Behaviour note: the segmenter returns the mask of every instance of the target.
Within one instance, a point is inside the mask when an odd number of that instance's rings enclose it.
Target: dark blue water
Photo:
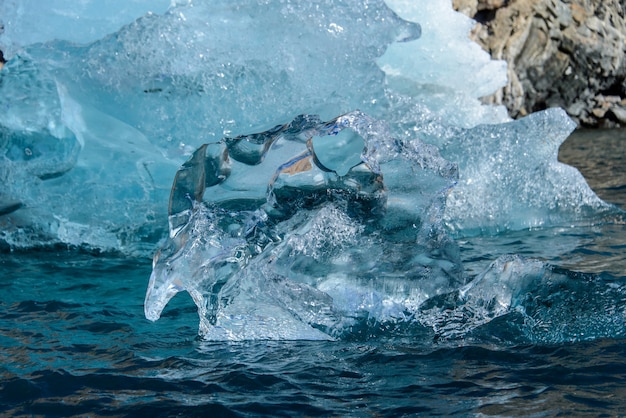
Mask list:
[[[152,261],[111,254],[99,254],[78,249],[57,248],[25,253],[0,253],[0,414],[6,416],[370,416],[454,415],[545,416],[565,415],[616,416],[626,411],[626,345],[623,336],[609,327],[561,340],[536,341],[515,331],[523,328],[515,314],[505,315],[463,339],[439,342],[427,331],[386,338],[383,330],[375,336],[359,335],[337,342],[275,342],[209,343],[197,340],[197,315],[192,301],[185,293],[174,298],[159,321],[153,324],[144,318],[143,303]],[[580,285],[571,294],[572,312],[560,310],[561,321],[574,323],[586,314],[601,324],[612,312],[595,312],[593,307],[621,309],[625,306],[623,291],[626,274],[626,226],[618,223],[585,228],[551,229],[518,232],[500,236],[480,237],[459,242],[468,274],[477,273],[500,254],[511,253],[541,258],[568,272]],[[578,133],[563,146],[561,158],[579,167],[601,198],[626,207],[626,137],[622,131],[601,132]],[[609,286],[603,294],[596,293],[598,281]]]

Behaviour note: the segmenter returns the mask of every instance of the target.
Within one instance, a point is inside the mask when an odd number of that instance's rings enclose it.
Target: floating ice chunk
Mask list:
[[[449,195],[445,212],[445,221],[456,232],[462,234],[488,233],[537,227],[575,224],[581,222],[597,222],[605,215],[616,214],[616,208],[604,202],[591,190],[578,170],[558,161],[558,148],[576,126],[563,110],[554,108],[535,113],[517,121],[496,125],[483,125],[467,130],[449,131],[447,135],[434,140],[441,148],[442,155],[459,164],[460,176],[459,183]]]
[[[439,156],[433,147],[415,141],[410,143],[390,137],[385,125],[358,111],[324,122],[317,117],[304,115],[262,133],[240,136],[201,146],[176,174],[170,198],[170,237],[155,257],[145,301],[146,318],[157,320],[169,300],[180,291],[187,291],[197,306],[200,320],[199,334],[208,339],[233,339],[334,338],[359,321],[385,321],[406,316],[429,297],[451,289],[462,282],[458,249],[441,228],[441,216],[445,194],[456,178],[456,167]],[[371,302],[356,304],[342,293],[347,285]],[[326,278],[345,277],[344,286],[332,285]],[[328,144],[337,141],[335,149]]]
[[[468,284],[451,293],[433,298],[422,305],[417,319],[427,326],[432,327],[438,338],[448,339],[462,337],[473,330],[511,312],[514,308],[521,308],[523,296],[536,290],[549,273],[549,266],[538,260],[526,259],[516,255],[511,256],[507,255],[497,259],[483,272]]]

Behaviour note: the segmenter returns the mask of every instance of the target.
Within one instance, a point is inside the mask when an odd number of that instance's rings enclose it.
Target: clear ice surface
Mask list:
[[[411,316],[419,305],[430,297],[455,289],[463,282],[458,247],[442,228],[441,211],[446,194],[457,178],[456,165],[442,158],[435,147],[415,140],[408,143],[390,136],[385,125],[357,110],[325,122],[314,116],[302,115],[287,124],[259,133],[221,140],[201,146],[176,174],[169,203],[170,237],[156,257],[145,302],[147,319],[156,320],[171,297],[181,290],[188,291],[197,306],[200,319],[200,335],[207,339],[297,338],[322,339],[339,337],[362,322],[395,322]]]
[[[454,239],[530,229],[600,224],[623,218],[623,212],[597,198],[578,171],[557,161],[558,148],[575,126],[562,110],[551,109],[511,122],[502,107],[483,105],[479,99],[506,83],[506,64],[493,60],[467,37],[473,21],[452,10],[449,0],[287,1],[115,1],[45,2],[8,0],[0,3],[0,46],[8,60],[0,75],[0,248],[18,249],[60,244],[145,256],[158,249],[146,299],[146,316],[155,321],[173,295],[187,290],[198,307],[201,335],[210,339],[333,339],[367,330],[426,330],[443,339],[479,333],[483,324],[519,314],[519,332],[540,339],[573,338],[564,318],[519,296],[559,286],[581,293],[574,277],[537,260],[504,254],[476,277],[466,277]],[[590,319],[579,326],[620,334],[618,315],[601,327]],[[545,324],[529,328],[528,311]],[[599,292],[621,300],[616,289]]]

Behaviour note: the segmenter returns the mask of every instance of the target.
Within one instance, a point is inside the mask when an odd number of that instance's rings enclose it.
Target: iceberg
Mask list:
[[[52,39],[17,50],[2,71],[0,124],[4,129],[2,144],[2,182],[13,186],[2,195],[4,212],[19,206],[3,224],[2,239],[15,249],[57,243],[88,246],[131,253],[145,253],[165,232],[158,221],[168,216],[162,206],[177,168],[198,145],[231,133],[261,130],[281,120],[286,121],[298,114],[316,113],[328,118],[359,108],[366,111],[385,107],[384,74],[375,62],[389,43],[410,41],[420,36],[420,25],[400,19],[380,0],[358,9],[349,1],[332,2],[320,9],[320,4],[275,3],[259,5],[253,3],[224,1],[209,4],[188,2],[173,5],[165,14],[148,13],[91,43],[79,44],[63,39]],[[8,149],[31,133],[63,148],[70,156],[33,151],[40,156],[37,162],[62,175],[50,182],[16,161]],[[20,32],[11,28],[26,16],[39,15],[40,4],[27,3],[5,3],[5,36]],[[64,197],[66,190],[82,190],[86,194]],[[0,48],[13,45],[11,39],[0,38]],[[32,149],[21,145],[21,152],[28,154]],[[106,170],[106,166],[114,163],[116,170]],[[83,204],[94,202],[97,208]]]
[[[352,112],[324,122],[315,116],[304,115],[264,132],[225,139],[200,146],[176,174],[169,202],[169,238],[155,258],[145,302],[146,318],[156,321],[169,300],[179,291],[187,291],[197,306],[200,319],[200,335],[206,339],[328,339],[338,337],[362,321],[378,322],[393,321],[410,316],[420,304],[430,297],[456,288],[463,282],[458,248],[442,227],[440,214],[446,194],[457,178],[457,166],[442,158],[435,147],[415,141],[408,143],[390,136],[385,125],[360,112]]]
[[[556,225],[571,225],[583,222],[599,222],[603,216],[610,217],[615,214],[615,208],[601,200],[589,187],[580,172],[576,169],[558,161],[558,149],[575,128],[575,124],[562,109],[553,108],[538,112],[520,120],[496,125],[481,125],[468,129],[459,130],[431,141],[437,145],[445,157],[459,164],[461,179],[448,198],[444,217],[448,226],[461,235],[480,234],[492,234],[510,230],[517,230]]]
[[[459,186],[450,194],[445,220],[461,236],[467,231],[516,229],[578,220],[584,217],[576,208],[582,200],[592,209],[602,206],[580,177],[554,160],[558,146],[573,127],[564,115],[549,111],[543,124],[551,127],[550,178],[553,185],[571,185],[559,202],[535,211],[534,207],[549,200],[555,186],[538,194],[518,189],[521,184],[545,184],[545,173],[522,166],[535,158],[522,159],[519,153],[509,153],[501,165],[488,164],[497,149],[503,156],[516,141],[533,152],[548,133],[537,124],[530,130],[529,122],[510,122],[503,108],[480,104],[479,97],[504,84],[506,68],[466,38],[472,21],[453,11],[446,1],[431,2],[371,1],[359,7],[349,1],[304,4],[215,2],[208,4],[183,1],[169,5],[139,1],[122,8],[114,19],[99,19],[109,9],[97,2],[82,2],[78,10],[56,1],[44,8],[32,2],[5,2],[2,6],[4,30],[0,42],[9,60],[2,71],[0,88],[1,182],[6,185],[0,193],[0,238],[12,249],[62,243],[133,254],[148,254],[166,233],[164,204],[174,172],[199,145],[229,135],[259,131],[300,114],[318,114],[325,120],[358,109],[386,122],[395,137],[416,137],[441,148],[445,157],[461,164]],[[37,38],[24,37],[24,19],[34,20],[49,18],[48,31],[37,32]],[[62,31],[71,16],[79,16],[90,24],[75,24],[76,30]],[[514,181],[496,181],[488,175],[494,171],[509,170],[500,177]],[[533,216],[513,220],[531,206]],[[492,130],[497,130],[499,139],[487,143]],[[501,205],[512,209],[493,216]],[[505,202],[521,196],[519,203]],[[473,159],[463,151],[472,150]],[[115,31],[110,28],[126,23]]]
[[[465,335],[502,316],[536,309],[516,296],[526,289],[543,289],[557,274],[542,261],[504,256],[475,277],[464,271],[457,239],[539,228],[592,225],[623,218],[623,212],[597,198],[578,171],[557,161],[558,148],[575,126],[562,111],[552,108],[513,122],[501,106],[485,105],[479,100],[506,83],[506,68],[467,38],[473,21],[453,11],[449,0],[287,1],[143,1],[103,3],[94,1],[58,2],[8,1],[0,3],[0,47],[8,61],[0,72],[0,248],[14,250],[63,245],[143,257],[156,255],[145,301],[146,318],[156,320],[175,293],[188,291],[198,309],[201,335],[208,339],[336,339],[356,332],[407,326],[433,330],[439,339]],[[484,294],[503,280],[513,296]],[[31,31],[25,22],[43,22],[39,31]],[[455,322],[446,312],[465,318]]]

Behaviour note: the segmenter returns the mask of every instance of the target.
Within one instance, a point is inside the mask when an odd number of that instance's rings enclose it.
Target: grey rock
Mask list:
[[[491,96],[482,99],[486,102],[505,105],[512,117],[517,118],[548,107],[558,106],[564,108],[579,125],[590,126],[625,125],[626,121],[621,117],[623,109],[603,100],[609,97],[616,97],[620,100],[626,99],[626,4],[621,0],[454,0],[454,7],[479,21],[470,36],[495,58],[508,61],[508,84]]]
[[[626,124],[626,108],[619,106],[615,106],[611,107],[610,112],[617,118],[620,123],[625,124]]]

